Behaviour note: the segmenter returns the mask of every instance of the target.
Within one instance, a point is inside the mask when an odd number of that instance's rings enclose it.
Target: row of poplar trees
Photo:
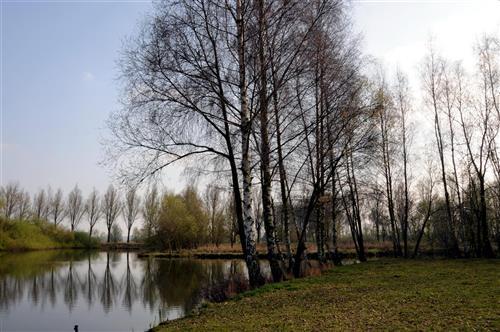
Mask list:
[[[139,219],[143,220],[145,237],[150,237],[157,226],[161,207],[161,195],[155,186],[146,191],[143,198],[139,194],[134,187],[123,193],[110,184],[104,194],[100,195],[95,188],[85,198],[77,184],[66,196],[60,188],[54,191],[50,186],[46,189],[40,189],[31,196],[28,191],[22,189],[19,183],[13,182],[0,187],[0,217],[10,220],[27,221],[44,221],[52,223],[56,227],[60,227],[66,220],[72,233],[77,231],[82,222],[88,224],[88,236],[90,241],[97,225],[104,221],[107,232],[107,243],[111,242],[113,227],[119,227],[116,222],[121,214],[127,230],[127,243],[130,243],[132,227]]]

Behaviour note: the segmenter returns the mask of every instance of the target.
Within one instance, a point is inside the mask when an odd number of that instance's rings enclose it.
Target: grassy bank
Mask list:
[[[137,255],[141,258],[185,258],[208,259],[244,259],[244,254],[240,252],[209,252],[185,250],[179,250],[181,251],[163,252],[142,252]],[[392,251],[368,251],[365,253],[368,258],[393,256]],[[338,253],[344,259],[357,259],[357,253],[353,250],[347,250]],[[267,259],[268,255],[265,251],[261,251],[256,254],[261,259]],[[307,255],[308,259],[317,259],[317,252],[309,252]]]
[[[164,258],[182,258],[186,257],[215,259],[220,258],[225,258],[230,259],[235,258],[244,258],[241,248],[241,244],[237,243],[232,246],[226,242],[218,246],[212,245],[203,245],[196,248],[188,249],[182,249],[173,251],[163,250],[153,250],[145,251],[140,254],[141,257]],[[365,246],[365,252],[368,257],[383,256],[393,256],[391,244],[387,243],[373,243],[367,242]],[[353,243],[347,242],[339,246],[339,251],[343,254],[344,258],[356,258],[356,252]],[[261,242],[256,245],[259,258],[267,258],[267,245]],[[309,257],[313,259],[316,257],[316,246],[312,243],[308,243],[308,248]],[[282,243],[281,251],[285,253],[286,249]],[[297,244],[292,242],[292,248],[296,248]]]
[[[98,247],[99,243],[96,239],[89,242],[88,234],[84,232],[71,232],[63,228],[54,226],[54,225],[45,221],[5,220],[0,220],[0,250],[8,250],[12,251],[19,250],[32,250],[70,248],[81,248]]]
[[[376,261],[337,268],[327,271],[320,276],[293,280],[277,284],[270,284],[258,289],[241,294],[229,302],[218,304],[209,304],[195,315],[159,326],[154,331],[185,330],[246,330],[250,331],[271,330],[440,330],[500,330],[500,260],[426,260],[408,261],[389,259]]]

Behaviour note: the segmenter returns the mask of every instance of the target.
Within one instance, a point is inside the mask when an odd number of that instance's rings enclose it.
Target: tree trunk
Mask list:
[[[402,111],[403,145],[403,162],[404,184],[404,193],[405,197],[404,208],[404,212],[402,229],[404,257],[408,259],[408,230],[409,208],[409,199],[408,176],[408,171],[407,169],[408,165],[408,161],[406,141],[406,119],[404,111]]]
[[[321,264],[326,262],[325,250],[324,231],[324,209],[322,205],[323,204],[319,204],[321,205],[316,207],[316,233],[317,255],[318,260]]]
[[[453,215],[452,215],[450,198],[448,188],[446,173],[444,157],[444,149],[440,123],[439,118],[435,90],[433,87],[432,93],[434,112],[434,125],[436,140],[441,167],[441,171],[443,187],[445,196],[446,210],[447,216],[448,236],[450,236],[450,239],[446,244],[448,250],[448,254],[454,256],[458,256],[459,252],[458,245],[454,232],[453,221]]]
[[[261,169],[262,179],[261,186],[263,213],[263,218],[266,236],[268,256],[274,283],[283,280],[283,272],[280,263],[280,259],[276,251],[275,229],[273,220],[271,192],[270,152],[270,148],[268,128],[268,107],[267,84],[267,73],[265,47],[266,47],[264,39],[266,22],[265,13],[265,0],[258,0],[259,42],[259,63],[260,79],[259,100],[260,106],[259,110],[260,116],[261,151]]]
[[[453,169],[453,174],[455,183],[455,187],[457,195],[460,223],[463,227],[464,222],[465,222],[461,192],[459,184],[457,168],[456,164],[455,151],[455,137],[451,111],[452,107],[447,96],[448,120],[450,135],[451,156]]]
[[[414,248],[413,257],[414,258],[417,256],[421,240],[423,237],[428,220],[430,219],[432,207],[432,201],[431,203],[430,201],[427,209],[425,218],[417,238],[416,243]],[[432,198],[432,193],[431,195],[431,200]]]
[[[358,251],[358,259],[362,262],[366,261],[366,257],[364,249],[364,241],[362,228],[361,217],[359,207],[359,199],[357,185],[352,158],[352,153],[347,157],[351,159],[351,172],[349,172],[349,162],[347,162],[348,182],[350,190],[350,194],[353,211],[353,223],[355,223],[354,231],[355,235],[354,241],[356,242]]]
[[[306,249],[305,242],[306,242],[307,228],[312,213],[316,204],[319,190],[319,184],[316,183],[311,194],[306,210],[305,216],[304,216],[302,228],[298,238],[297,250],[296,250],[293,267],[293,273],[295,277],[300,277],[301,273],[301,263],[304,258],[304,254]]]
[[[494,254],[491,245],[488,232],[487,215],[487,209],[485,187],[485,181],[484,177],[479,177],[480,187],[480,216],[479,220],[481,227],[481,235],[482,239],[481,250],[482,256],[486,258],[493,258]]]
[[[93,229],[93,227],[90,227],[89,232],[89,243],[90,245],[91,239]]]
[[[276,130],[276,134],[278,162],[278,166],[280,185],[280,190],[282,206],[282,210],[284,233],[284,239],[288,264],[288,268],[291,269],[293,262],[293,257],[291,249],[290,227],[291,215],[291,204],[289,204],[289,199],[287,191],[287,177],[283,155],[281,137],[281,126],[279,114],[279,106],[276,81],[274,68],[272,65],[273,92],[272,93],[274,108],[274,113]]]
[[[391,229],[391,239],[392,237],[394,255],[397,257],[401,255],[401,248],[399,238],[399,232],[397,232],[395,223],[396,223],[395,217],[394,206],[393,194],[392,189],[392,175],[389,154],[388,150],[387,135],[387,129],[386,124],[384,120],[383,108],[380,114],[381,129],[382,141],[382,147],[384,170],[384,174],[386,182],[386,191],[388,207],[389,216]]]
[[[249,275],[249,279],[251,286],[255,287],[263,284],[264,280],[261,274],[256,252],[255,235],[255,223],[251,215],[251,188],[252,184],[251,173],[251,157],[249,149],[251,130],[251,123],[247,100],[247,89],[245,57],[245,24],[243,16],[243,0],[237,0],[237,16],[236,20],[237,26],[238,53],[239,69],[239,84],[241,115],[242,155],[241,167],[243,186],[243,202],[242,210],[245,239],[245,248],[244,253]]]
[[[332,248],[331,257],[334,265],[338,266],[342,265],[340,256],[338,250],[337,227],[336,228],[337,218],[337,198],[336,181],[335,172],[333,172],[332,179],[332,187],[331,206],[332,212],[331,210],[332,233]],[[332,168],[333,166],[332,157],[330,161]]]

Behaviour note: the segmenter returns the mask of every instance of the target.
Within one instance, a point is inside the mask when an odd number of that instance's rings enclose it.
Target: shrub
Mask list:
[[[207,231],[208,219],[206,213],[203,208],[203,204],[200,198],[192,187],[188,187],[182,195],[178,195],[167,193],[163,199],[160,214],[158,236],[164,247],[175,250],[183,248],[193,248],[205,242],[207,237]]]
[[[93,236],[90,240],[88,233],[81,231],[75,231],[74,234],[74,238],[75,246],[80,247],[90,248],[94,248],[98,247],[100,242],[98,238],[94,237]]]
[[[244,275],[240,274],[236,274],[227,278],[214,282],[202,287],[201,292],[201,296],[205,299],[211,302],[216,302],[218,303],[223,302],[235,296],[236,295],[249,290],[250,286],[248,280]]]

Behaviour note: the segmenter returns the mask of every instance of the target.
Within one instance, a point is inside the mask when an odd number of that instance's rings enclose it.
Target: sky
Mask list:
[[[33,192],[50,184],[54,188],[60,187],[66,193],[77,183],[86,195],[94,186],[102,192],[112,180],[112,171],[99,165],[104,156],[99,139],[106,135],[105,122],[110,112],[120,107],[118,102],[119,90],[117,61],[123,40],[137,31],[138,24],[153,7],[150,1],[74,1],[0,0],[1,12],[1,156],[0,185],[17,180],[24,189]],[[454,59],[463,59],[467,65],[472,66],[472,45],[484,32],[500,34],[500,0],[450,1],[422,1],[352,1],[354,30],[363,35],[362,50],[380,60],[390,72],[399,67],[408,73],[412,87],[418,91],[418,65],[424,55],[430,35],[434,38],[436,46],[444,55]],[[179,168],[166,170],[164,183],[167,188],[179,189]]]
[[[426,53],[431,39],[437,51],[450,60],[461,60],[467,68],[472,69],[475,64],[473,46],[484,33],[500,35],[500,0],[445,1],[422,0],[418,1],[394,0],[379,1],[363,0],[353,2],[353,17],[355,29],[363,34],[363,50],[381,61],[388,72],[393,72],[398,68],[407,73],[413,87],[418,90],[419,84],[418,67]]]

